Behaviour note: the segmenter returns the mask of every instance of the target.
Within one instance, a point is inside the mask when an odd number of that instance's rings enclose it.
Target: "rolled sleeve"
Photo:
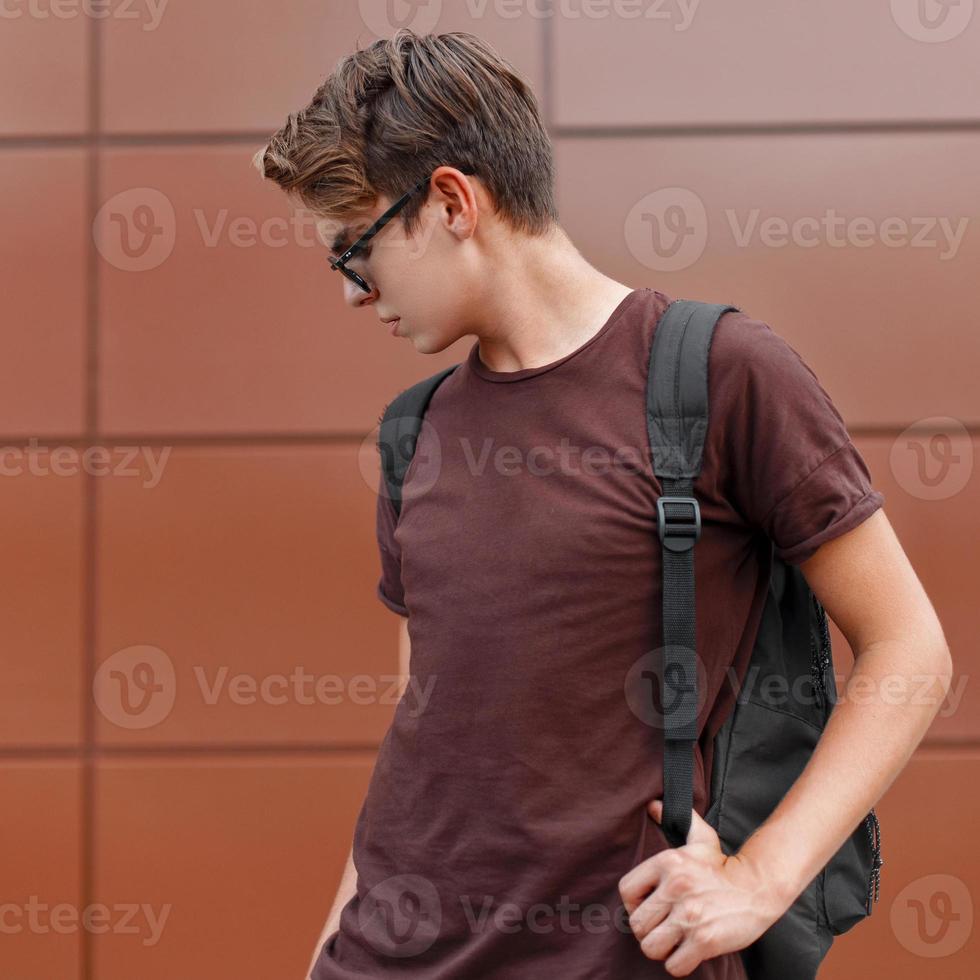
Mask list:
[[[827,391],[796,350],[765,323],[739,312],[727,313],[719,322],[710,350],[711,412],[716,413],[715,450],[723,461],[726,495],[748,525],[762,530],[772,542],[776,557],[797,565],[810,558],[821,544],[852,529],[885,503],[884,495],[873,487],[868,466],[853,442],[842,417]]]
[[[381,572],[376,589],[377,596],[386,607],[401,616],[408,617],[409,611],[405,602],[404,588],[401,579],[401,550],[395,534],[397,519],[393,505],[385,490],[382,481],[379,485],[376,513],[376,534],[380,560]]]
[[[850,441],[833,453],[776,507],[766,522],[773,540],[775,555],[788,563],[799,564],[811,557],[822,544],[855,528],[884,504],[884,494],[872,487],[866,464],[855,446]]]

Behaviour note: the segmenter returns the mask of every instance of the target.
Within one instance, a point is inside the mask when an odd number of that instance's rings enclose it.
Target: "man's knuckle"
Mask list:
[[[638,880],[635,868],[620,878],[618,885],[620,895],[624,898],[633,894]]]
[[[700,926],[692,929],[691,937],[697,948],[702,959],[710,958],[720,953],[720,944],[719,939],[715,931],[710,926]]]
[[[692,877],[689,871],[682,869],[672,874],[671,879],[672,890],[677,894],[681,894],[690,889],[693,883]]]
[[[704,909],[704,905],[701,900],[692,898],[684,901],[680,904],[679,910],[684,926],[689,929],[694,929],[701,925]]]

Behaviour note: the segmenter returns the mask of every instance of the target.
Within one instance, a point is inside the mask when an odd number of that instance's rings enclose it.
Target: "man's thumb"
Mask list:
[[[663,803],[662,799],[653,799],[648,804],[648,811],[653,818],[659,823],[662,823]]]
[[[706,843],[720,846],[716,831],[696,810],[692,808],[691,815],[691,825],[686,840],[686,844],[701,843]],[[663,814],[663,799],[652,799],[648,805],[648,813],[661,825]]]

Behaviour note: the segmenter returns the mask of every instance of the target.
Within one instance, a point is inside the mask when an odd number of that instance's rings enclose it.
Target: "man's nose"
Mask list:
[[[344,277],[344,297],[346,303],[356,308],[371,304],[376,300],[378,294],[376,288],[372,287],[368,293],[358,285],[345,277]]]

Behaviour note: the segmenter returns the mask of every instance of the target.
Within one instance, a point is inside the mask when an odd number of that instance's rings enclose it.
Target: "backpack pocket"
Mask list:
[[[725,853],[734,853],[772,813],[806,767],[827,724],[837,696],[826,614],[797,569],[776,564],[769,596],[749,667],[734,708],[715,737],[711,785],[711,804],[705,818],[717,830]],[[834,938],[869,915],[876,899],[880,854],[877,819],[873,809],[785,912],[763,935],[741,952],[749,976],[756,980],[809,980],[815,976]]]
[[[878,869],[882,863],[876,845],[878,830],[877,817],[873,808],[821,872],[823,897],[822,924],[835,935],[840,935],[871,914],[878,891]]]
[[[738,704],[715,741],[715,754],[722,771],[712,770],[713,800],[706,819],[716,828],[726,853],[735,853],[755,829],[767,819],[808,762],[822,731],[817,726],[776,705],[761,704],[750,699]],[[833,938],[823,925],[822,872],[809,882],[785,913],[761,936],[741,953],[747,974],[755,980],[813,980]]]

